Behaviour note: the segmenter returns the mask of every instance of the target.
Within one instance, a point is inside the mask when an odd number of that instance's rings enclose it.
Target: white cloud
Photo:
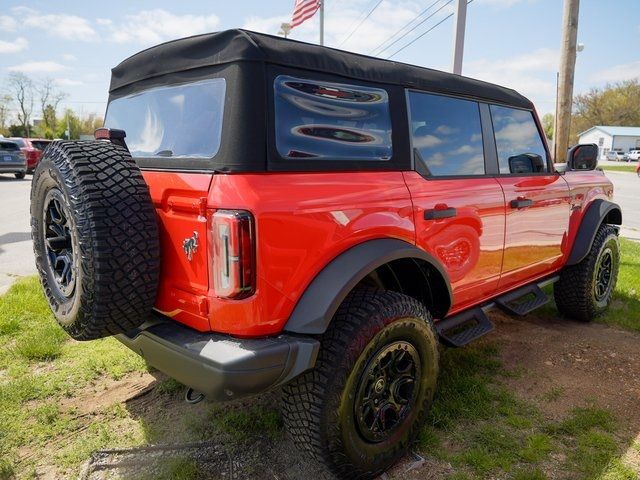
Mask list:
[[[433,135],[419,135],[414,137],[414,146],[420,149],[425,148],[429,148],[433,147],[442,143],[441,139]]]
[[[68,62],[72,62],[77,60],[77,58],[75,55],[67,53],[66,53],[62,55],[63,60],[67,61]]]
[[[58,37],[69,40],[92,41],[97,39],[97,33],[88,20],[80,16],[64,14],[43,14],[32,8],[19,6],[12,9],[21,20],[21,24],[27,27],[42,29],[52,36]]]
[[[27,62],[20,64],[8,67],[7,70],[12,71],[17,71],[25,73],[50,73],[59,72],[65,70],[67,67],[59,63],[52,61],[35,61],[31,62]]]
[[[371,0],[352,0],[347,3],[341,4],[339,14],[335,13],[329,16],[325,24],[325,44],[329,46],[362,53],[369,54],[377,47],[413,19],[425,7],[421,3],[411,0],[388,0],[382,3],[346,42],[344,41],[349,33],[355,28],[363,17],[363,13],[369,11]],[[279,31],[281,23],[290,21],[290,13],[280,16],[264,17],[250,17],[244,23],[243,28],[265,33],[275,34]],[[292,30],[290,38],[303,41],[317,43],[319,35],[318,15]],[[451,12],[451,6],[447,6],[432,20],[437,20]],[[414,33],[395,46],[397,48],[420,31],[418,28]],[[385,53],[392,53],[393,50]]]
[[[590,76],[590,79],[595,82],[607,83],[611,83],[626,80],[640,78],[640,61],[635,61],[629,63],[617,65],[608,68],[604,68]]]
[[[17,21],[13,18],[9,16],[4,15],[0,15],[0,30],[12,32],[17,30]]]
[[[216,15],[194,15],[186,14],[182,15],[174,14],[162,9],[140,11],[133,15],[126,15],[125,20],[115,25],[111,23],[103,23],[110,31],[110,39],[118,43],[134,42],[147,45],[159,43],[163,41],[213,31],[219,27],[220,21]]]
[[[559,53],[555,50],[543,48],[519,55],[503,59],[483,59],[466,62],[463,68],[464,75],[512,88],[533,100],[537,104],[544,104],[546,109],[554,104],[556,91],[555,76],[559,63]]]
[[[19,37],[13,41],[8,42],[0,40],[0,54],[6,54],[17,53],[24,50],[28,48],[28,42],[24,37]]]
[[[66,78],[58,78],[54,80],[55,83],[60,86],[67,87],[83,85],[82,81]]]

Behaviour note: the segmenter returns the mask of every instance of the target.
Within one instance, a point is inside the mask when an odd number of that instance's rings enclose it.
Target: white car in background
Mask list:
[[[606,160],[611,161],[628,161],[628,157],[627,156],[624,152],[620,151],[610,150],[606,155]]]
[[[628,154],[627,155],[629,161],[639,161],[640,159],[640,150],[638,149],[634,149],[636,150],[630,150]]]

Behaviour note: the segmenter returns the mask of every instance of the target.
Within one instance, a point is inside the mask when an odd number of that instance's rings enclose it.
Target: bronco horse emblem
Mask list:
[[[189,261],[192,261],[193,255],[197,250],[198,246],[198,234],[195,230],[192,237],[186,238],[183,242],[183,249]]]

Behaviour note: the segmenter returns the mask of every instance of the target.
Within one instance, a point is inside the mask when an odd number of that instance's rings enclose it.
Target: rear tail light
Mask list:
[[[211,272],[215,294],[219,297],[236,299],[248,297],[255,292],[255,237],[253,216],[248,211],[234,210],[218,210],[212,215],[211,228],[211,247],[212,251]]]

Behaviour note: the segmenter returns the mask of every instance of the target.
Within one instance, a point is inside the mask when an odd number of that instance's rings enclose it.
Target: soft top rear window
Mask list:
[[[220,147],[226,83],[224,78],[215,78],[179,85],[156,87],[134,94],[112,100],[109,104],[105,120],[105,127],[126,130],[126,144],[134,157],[173,157],[210,158],[215,156]]]
[[[362,85],[346,84],[298,78],[280,75],[274,81],[276,145],[279,155],[285,159],[310,160],[364,160],[381,161],[390,160],[392,155],[391,126],[391,118],[389,108],[389,96],[384,89],[367,87]]]

